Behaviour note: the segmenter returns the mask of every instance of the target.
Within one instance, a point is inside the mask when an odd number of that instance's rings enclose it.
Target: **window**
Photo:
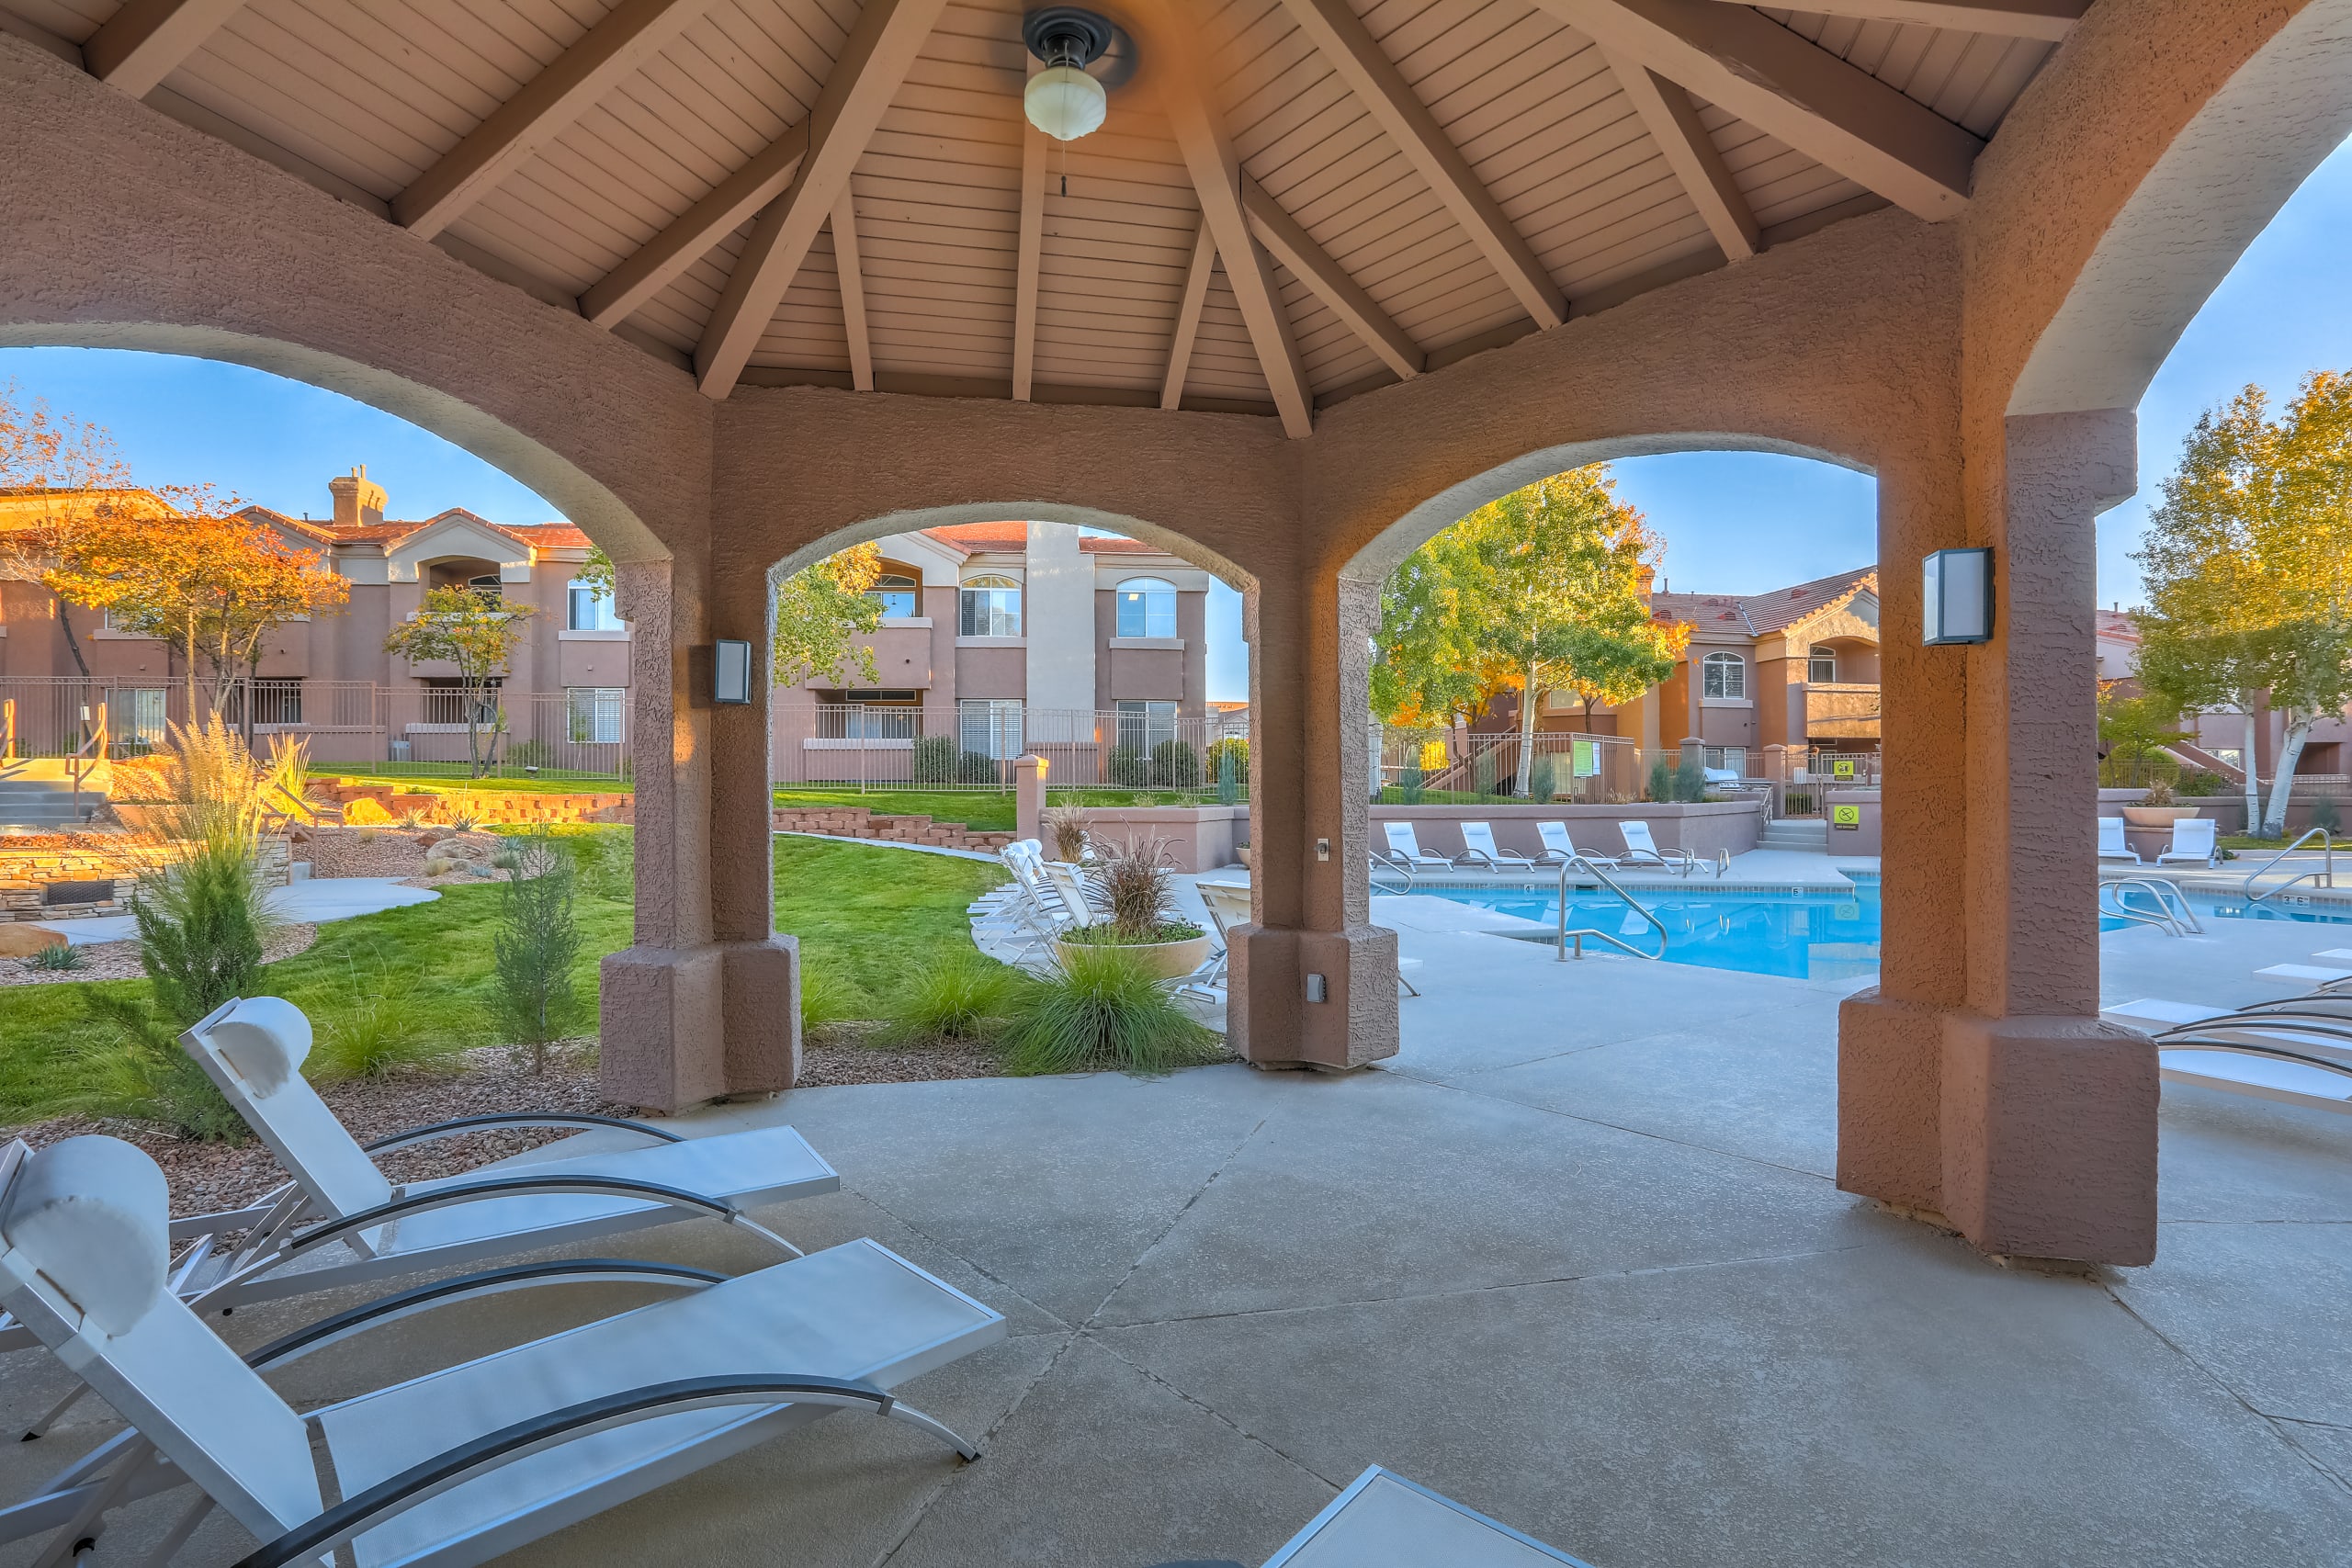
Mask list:
[[[1727,771],[1746,776],[1746,747],[1704,747],[1703,751],[1703,764],[1707,769]]]
[[[567,628],[573,631],[610,631],[622,629],[623,624],[617,615],[615,601],[600,585],[576,578],[569,583],[567,594]]]
[[[878,604],[883,616],[893,618],[911,618],[919,615],[917,590],[919,585],[914,578],[903,574],[886,573],[879,577],[864,596]]]
[[[167,693],[162,688],[118,688],[109,706],[109,728],[114,730],[120,755],[143,755],[164,745],[166,732]]]
[[[1116,703],[1117,745],[1148,757],[1158,745],[1176,738],[1177,703],[1170,701],[1120,701]]]
[[[423,723],[464,725],[468,722],[466,684],[461,679],[451,677],[425,677],[423,688]],[[474,704],[476,725],[495,724],[501,705],[500,691],[504,677],[492,677],[488,680],[488,694]]]
[[[474,576],[469,580],[465,586],[479,597],[495,601],[503,601],[503,581],[497,573]]]
[[[911,741],[920,736],[922,716],[919,694],[910,691],[862,691],[851,690],[823,701],[818,710],[818,739]]]
[[[1121,582],[1116,591],[1115,636],[1122,637],[1149,637],[1170,638],[1176,637],[1176,592],[1171,584],[1162,580],[1141,578]]]
[[[1826,645],[1814,645],[1810,650],[1808,680],[1811,683],[1822,684],[1836,683],[1838,680],[1836,649]]]
[[[966,752],[978,752],[995,760],[1001,761],[1018,758],[1023,752],[1023,704],[1017,700],[967,700],[958,703],[959,749]]]
[[[571,744],[621,744],[624,739],[625,688],[567,688],[568,738]]]
[[[1018,637],[1022,635],[1020,584],[1002,576],[979,576],[964,581],[959,593],[959,637]]]
[[[1702,696],[1712,699],[1745,699],[1745,661],[1738,654],[1713,653],[1704,656]]]

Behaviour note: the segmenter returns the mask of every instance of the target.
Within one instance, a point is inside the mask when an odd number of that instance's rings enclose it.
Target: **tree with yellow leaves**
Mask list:
[[[2295,770],[2311,729],[2352,702],[2352,376],[2314,372],[2274,420],[2262,389],[2251,385],[2232,400],[2200,417],[2151,518],[2144,547],[2132,558],[2142,563],[2151,608],[2140,617],[2143,686],[2189,709],[2237,708],[2245,716],[2245,785],[2249,832],[2267,838],[2282,835]],[[2265,698],[2288,722],[2267,808],[2259,799],[2256,711]]]
[[[0,576],[35,581],[71,554],[76,538],[85,527],[107,517],[131,494],[129,470],[103,427],[54,414],[42,400],[26,400],[15,381],[0,382],[0,496],[7,502],[0,529]],[[60,602],[59,626],[78,671],[86,679],[91,672],[72,617],[72,604]]]
[[[1515,793],[1530,788],[1537,693],[1548,688],[1575,692],[1586,701],[1628,702],[1671,674],[1689,628],[1655,623],[1642,591],[1643,570],[1658,545],[1638,511],[1616,499],[1605,466],[1596,465],[1538,480],[1476,510],[1409,556],[1385,585],[1372,690],[1374,708],[1387,723],[1453,719],[1483,709],[1504,692],[1518,693],[1521,737]]]
[[[263,640],[274,627],[288,620],[332,612],[348,602],[347,583],[326,568],[321,552],[292,548],[268,525],[243,515],[207,486],[132,492],[83,524],[40,579],[61,601],[107,612],[115,628],[159,639],[185,660],[190,712],[197,712],[198,664],[206,665],[211,708],[220,711],[232,683],[259,664]]]

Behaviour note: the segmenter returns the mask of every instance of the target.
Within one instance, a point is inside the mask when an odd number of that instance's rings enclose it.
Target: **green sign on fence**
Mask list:
[[[1851,780],[1857,776],[1857,761],[1852,759],[1834,759],[1832,764],[1833,778],[1839,780]]]
[[[1572,777],[1584,778],[1597,776],[1600,772],[1597,743],[1587,739],[1575,739],[1571,746]]]

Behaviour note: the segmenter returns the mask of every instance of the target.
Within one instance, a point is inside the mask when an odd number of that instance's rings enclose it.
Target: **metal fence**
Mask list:
[[[218,705],[220,716],[248,734],[257,750],[279,735],[304,740],[314,765],[417,777],[469,777],[479,755],[486,776],[626,781],[629,776],[626,691],[616,688],[578,688],[558,693],[499,694],[469,711],[464,693],[446,688],[400,688],[368,682],[263,679],[234,682]],[[114,678],[0,679],[0,746],[23,758],[73,755],[104,715],[112,758],[141,756],[165,744],[169,727],[186,725],[191,714],[187,685]],[[209,689],[200,682],[194,695],[197,717],[214,713]]]
[[[1531,800],[1600,805],[1689,798],[1695,783],[1681,772],[1681,748],[1645,750],[1629,738],[1566,732],[1474,733],[1460,728],[1423,729],[1374,726],[1381,803]],[[1877,786],[1882,781],[1882,761],[1874,751],[1843,751],[1826,746],[1787,751],[1743,747],[1704,747],[1702,790],[1719,796],[1741,793],[1768,795],[1772,816],[1820,816],[1826,788]],[[1521,785],[1521,745],[1527,748],[1527,769]]]
[[[1014,787],[1016,759],[1033,753],[1046,761],[1047,789],[1162,794],[1193,799],[1246,798],[1250,774],[1247,717],[1182,715],[1171,703],[1130,704],[1110,710],[1032,709],[1018,702],[966,702],[951,705],[830,704],[779,697],[772,710],[772,772],[775,784],[855,790],[1008,791]]]

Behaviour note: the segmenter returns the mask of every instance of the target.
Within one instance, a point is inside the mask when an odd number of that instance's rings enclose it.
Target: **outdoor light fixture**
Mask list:
[[[1925,646],[1980,644],[1989,640],[1993,633],[1993,575],[1991,548],[1980,547],[1942,550],[1926,556],[1924,563],[1923,626]]]
[[[1111,22],[1094,13],[1072,6],[1052,6],[1031,12],[1023,17],[1023,36],[1029,51],[1047,67],[1030,78],[1023,95],[1024,114],[1032,125],[1057,141],[1069,141],[1101,128],[1107,112],[1107,91],[1084,68],[1105,53],[1114,34]]]
[[[750,641],[722,639],[716,641],[713,669],[713,702],[724,705],[749,705],[752,701],[752,646]]]

